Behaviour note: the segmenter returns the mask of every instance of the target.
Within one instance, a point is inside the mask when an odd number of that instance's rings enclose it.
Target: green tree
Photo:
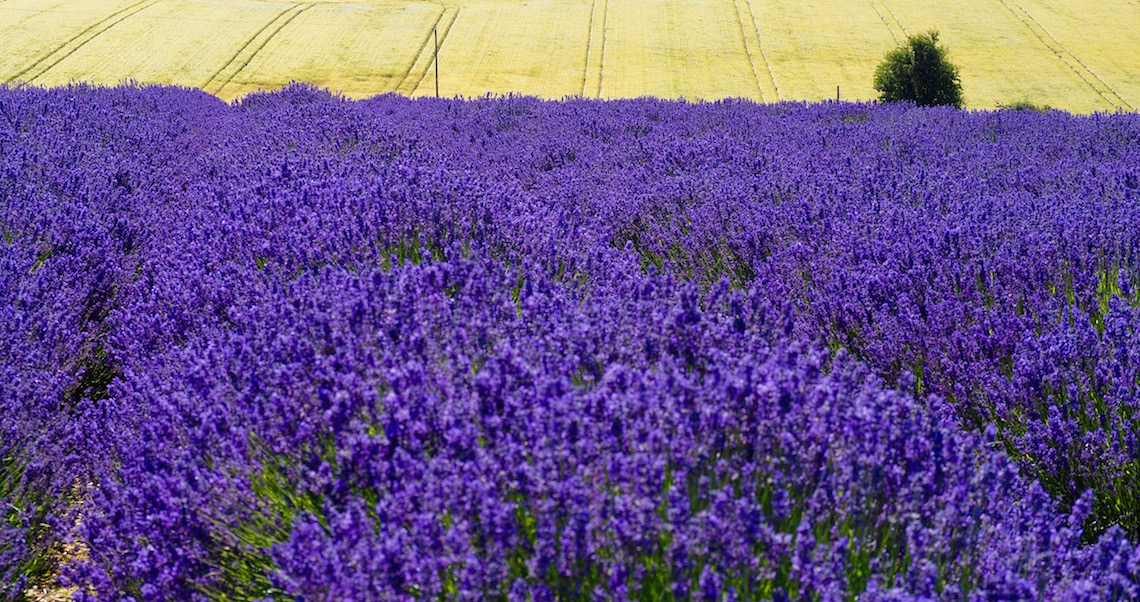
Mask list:
[[[884,102],[912,101],[921,106],[950,105],[961,108],[964,104],[958,70],[948,59],[946,49],[938,44],[938,32],[933,31],[909,36],[905,44],[887,53],[882,63],[877,67],[874,77],[874,88],[880,92],[880,100]]]

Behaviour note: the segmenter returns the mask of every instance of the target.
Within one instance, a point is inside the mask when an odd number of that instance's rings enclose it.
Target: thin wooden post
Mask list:
[[[438,41],[437,28],[433,28],[434,50],[435,81],[435,96],[439,98],[439,85],[438,62]]]

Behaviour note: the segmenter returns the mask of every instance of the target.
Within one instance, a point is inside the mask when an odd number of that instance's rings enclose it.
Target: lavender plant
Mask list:
[[[459,101],[384,96],[354,103],[300,85],[230,105],[190,89],[74,87],[0,90],[0,296],[11,309],[0,315],[0,500],[0,582],[9,598],[56,572],[61,542],[77,538],[87,554],[63,561],[62,574],[80,599],[947,599],[1132,599],[1140,596],[1138,404],[1140,125],[1134,115],[959,111],[878,105],[545,101],[514,97]]]

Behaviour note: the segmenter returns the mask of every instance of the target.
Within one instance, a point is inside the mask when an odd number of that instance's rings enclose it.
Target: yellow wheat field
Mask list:
[[[435,95],[437,83],[440,95],[469,97],[510,92],[553,98],[572,96],[615,98],[645,96],[697,99],[740,97],[766,102],[828,99],[862,100],[874,98],[872,73],[884,54],[910,34],[936,28],[960,71],[968,108],[985,108],[1025,100],[1079,113],[1140,108],[1140,3],[1131,0],[962,0],[934,3],[923,0],[430,0],[403,2],[391,0],[0,0],[0,83],[50,85],[79,81],[112,84],[125,80],[198,87],[227,100],[294,81],[308,82],[354,98],[392,92],[413,96]]]

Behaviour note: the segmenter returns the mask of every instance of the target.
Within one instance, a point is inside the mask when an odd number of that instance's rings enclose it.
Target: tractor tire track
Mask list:
[[[908,37],[910,36],[909,32],[887,3],[886,0],[878,0],[879,3],[903,33],[904,37]]]
[[[451,15],[451,19],[440,34],[439,43],[439,48],[443,48],[449,33],[453,27],[461,10],[459,7]],[[433,52],[433,57],[427,64],[425,68],[412,88],[410,95],[418,89],[435,63],[436,59]]]
[[[597,0],[592,0],[591,9],[588,25],[588,31],[587,44],[583,68],[580,96],[584,97],[589,76],[590,59],[593,47],[593,39],[594,21],[597,5]]]
[[[749,47],[747,34],[746,34],[738,0],[733,0],[734,11],[737,19],[740,30],[742,44],[750,66],[754,78],[754,82],[762,103],[766,102],[760,82],[758,71],[753,56],[752,52]]]
[[[231,71],[214,93],[218,96],[233,80],[274,37],[299,15],[312,8],[315,4],[298,4],[284,11],[272,20],[256,34],[227,62],[226,67],[237,63],[238,58],[254,41],[259,36],[275,23],[279,23],[246,57],[237,69]],[[219,75],[225,68],[218,71]]]
[[[596,92],[594,98],[601,98],[601,94],[604,77],[604,67],[607,43],[608,13],[608,0],[603,0],[602,23],[601,31],[602,35],[600,56],[598,72],[598,83]]]
[[[744,0],[745,5],[747,6],[752,27],[756,35],[759,55],[764,64],[776,101],[779,102],[781,98],[778,85],[775,80],[770,61],[767,58],[763,48],[763,39],[760,34],[754,10],[752,4],[752,0]]]
[[[876,13],[887,29],[891,36],[897,46],[901,46],[902,42],[889,21],[873,0],[868,0],[868,3]],[[905,37],[906,33],[899,23],[898,25],[900,30],[902,30]],[[897,19],[893,19],[895,20],[897,25]]]
[[[432,31],[436,29],[446,14],[448,9],[442,6],[440,12],[436,19],[428,30],[420,46],[397,83],[390,92],[400,92],[406,81],[425,50],[432,40]]]
[[[1039,41],[1069,67],[1110,105],[1117,109],[1127,108],[1132,111],[1136,110],[1134,106],[1129,103],[1114,89],[1074,54],[1071,52],[1022,6],[1015,0],[1008,0],[1017,10],[1013,8],[1004,0],[998,0],[1001,4],[1029,29]],[[1086,73],[1103,86],[1102,90],[1086,77]],[[1104,91],[1112,95],[1118,102],[1114,102]],[[1052,45],[1044,38],[1052,40]]]
[[[299,5],[293,5],[277,14],[269,21],[257,31],[224,63],[199,86],[201,89],[206,90],[218,77],[227,68],[236,62],[239,56],[265,31],[275,22],[291,11],[297,9]]]
[[[159,2],[161,0],[141,0],[106,17],[89,26],[50,52],[7,79],[3,83],[10,83],[21,78],[27,74],[34,73],[26,80],[29,84],[60,63],[93,39],[105,32],[124,20]]]

